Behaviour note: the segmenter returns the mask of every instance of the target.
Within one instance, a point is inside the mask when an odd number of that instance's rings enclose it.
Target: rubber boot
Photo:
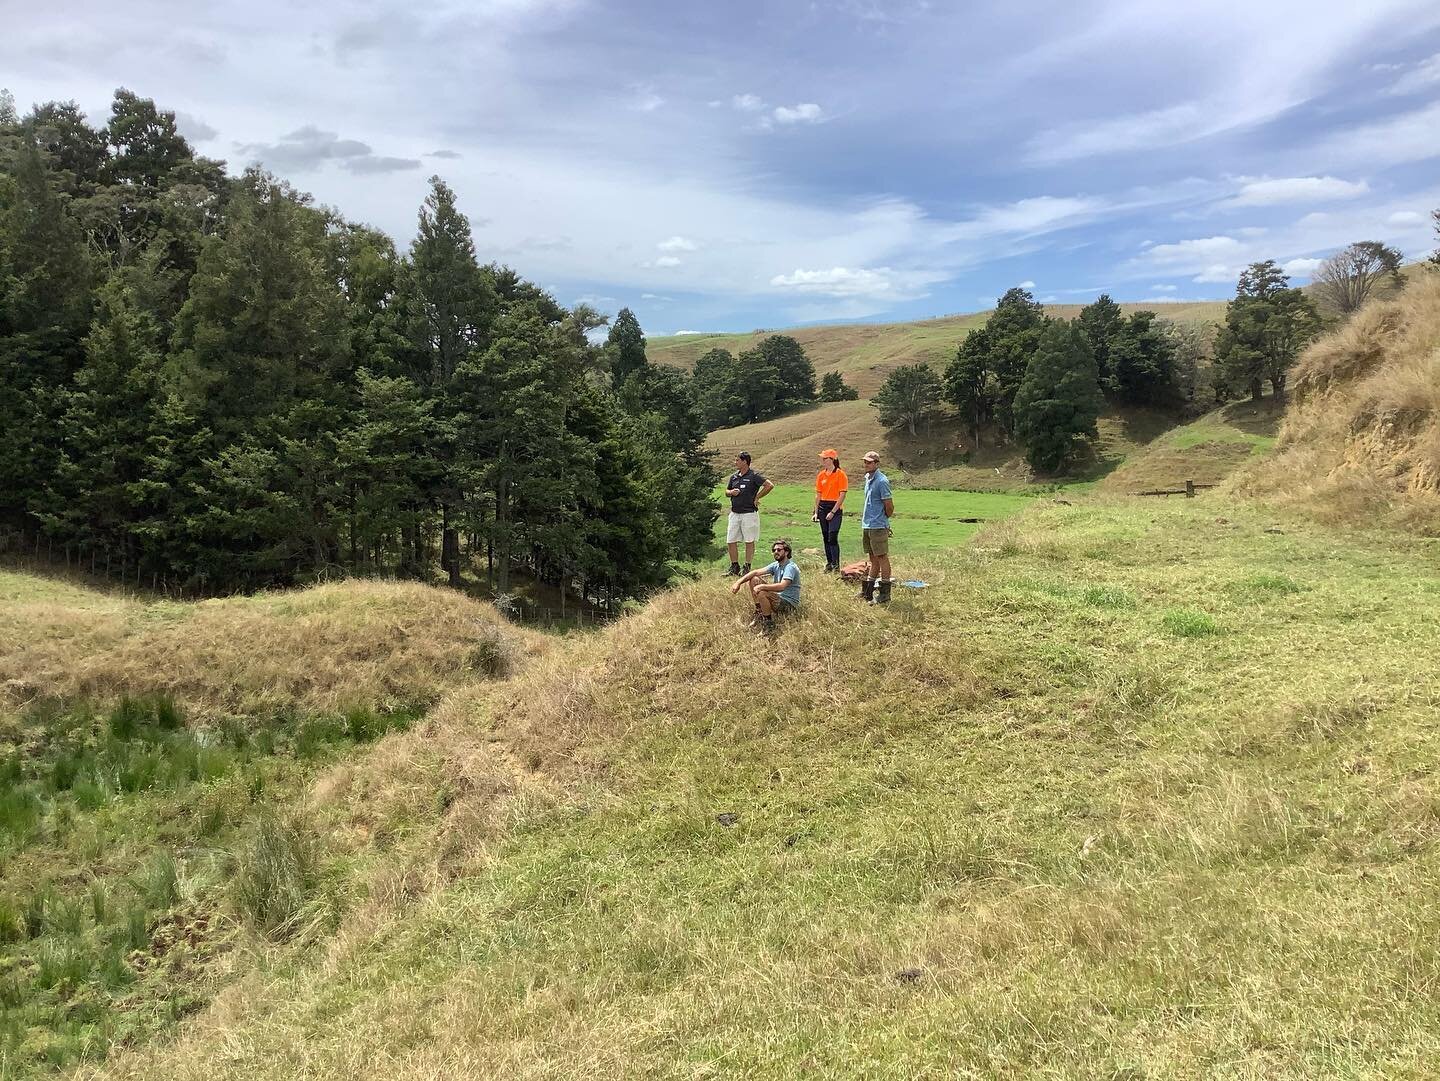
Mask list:
[[[879,587],[878,594],[874,599],[874,603],[879,604],[888,604],[891,600],[891,595],[894,579],[885,579],[878,582]]]
[[[857,593],[856,597],[866,603],[873,603],[876,580],[869,578],[865,578],[862,583],[861,590]]]

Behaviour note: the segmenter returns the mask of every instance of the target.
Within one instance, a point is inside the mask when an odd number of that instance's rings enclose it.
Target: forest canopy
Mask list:
[[[434,176],[407,250],[256,167],[232,178],[222,162],[198,156],[177,130],[174,114],[121,88],[104,127],[93,127],[73,103],[47,103],[22,116],[0,95],[0,442],[0,531],[128,581],[204,593],[258,589],[339,573],[486,579],[499,594],[521,573],[612,607],[665,584],[681,562],[707,552],[715,508],[701,412],[691,380],[647,364],[638,324],[625,312],[623,347],[592,340],[608,320],[583,304],[570,309],[508,267],[482,262],[454,191]]]

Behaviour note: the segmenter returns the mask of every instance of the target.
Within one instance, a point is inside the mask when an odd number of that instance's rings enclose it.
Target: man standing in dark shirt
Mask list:
[[[726,494],[730,499],[731,505],[727,528],[727,541],[730,564],[728,574],[733,577],[750,572],[755,545],[759,535],[758,503],[774,486],[751,467],[751,455],[743,450],[736,458],[736,470],[727,483]],[[743,540],[745,544],[745,560],[743,572],[738,560],[738,543]]]

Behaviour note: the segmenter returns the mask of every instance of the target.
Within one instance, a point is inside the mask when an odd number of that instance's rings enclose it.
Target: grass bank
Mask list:
[[[237,986],[187,1026],[179,1043],[116,1060],[106,1076],[133,1078],[503,1077],[1428,1076],[1440,1051],[1439,786],[1433,768],[1440,689],[1440,558],[1425,542],[1329,531],[1205,496],[1185,503],[1058,506],[1049,502],[985,529],[965,551],[913,557],[933,587],[882,610],[857,607],[838,582],[809,580],[802,614],[765,645],[741,630],[743,614],[717,581],[684,586],[602,632],[541,656],[508,682],[454,692],[419,729],[389,739],[355,777],[380,778],[415,835],[435,833],[426,888],[395,889],[389,910],[345,929],[324,963]],[[336,815],[374,813],[342,794],[330,805]]]

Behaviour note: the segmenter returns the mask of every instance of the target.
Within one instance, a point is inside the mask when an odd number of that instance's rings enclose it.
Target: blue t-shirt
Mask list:
[[[798,567],[793,560],[788,560],[782,570],[779,562],[772,562],[765,570],[770,576],[772,584],[779,584],[782,580],[787,583],[784,589],[778,595],[793,606],[798,606],[800,595],[800,575]]]
[[[891,489],[886,475],[877,469],[874,473],[866,476],[861,526],[865,529],[881,529],[889,527],[889,520],[885,513],[884,501],[892,498]]]

